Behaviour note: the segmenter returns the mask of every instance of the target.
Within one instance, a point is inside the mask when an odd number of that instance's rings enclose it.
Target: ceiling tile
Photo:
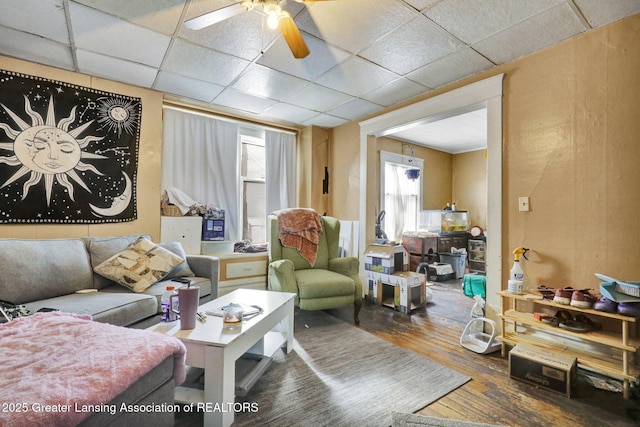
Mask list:
[[[303,33],[303,37],[310,51],[309,55],[302,59],[298,59],[294,58],[289,47],[282,37],[278,38],[275,42],[263,55],[257,62],[261,64],[307,80],[314,80],[331,68],[348,58],[350,54],[344,51],[326,44],[314,37]]]
[[[431,89],[406,78],[399,78],[380,87],[362,96],[362,98],[377,104],[385,106],[390,106],[402,101],[426,92]]]
[[[14,30],[8,28],[0,27],[0,52],[4,55],[11,56],[22,59],[59,68],[70,70],[74,70],[75,66],[70,47],[41,37]]]
[[[234,81],[250,63],[242,59],[191,44],[185,41],[178,39],[173,44],[170,49],[164,65],[163,70],[205,81],[222,85],[228,85]]]
[[[111,0],[73,0],[68,3],[79,3],[121,18],[140,26],[168,35],[172,35],[175,31],[185,6],[186,0],[155,0],[151,1]]]
[[[118,19],[112,16],[81,5],[70,3],[70,14],[73,24],[73,31],[76,47],[81,49],[115,57],[130,61],[152,66],[159,67],[163,59],[170,42],[170,37]]]
[[[491,68],[493,64],[481,55],[469,48],[461,50],[418,69],[406,76],[408,78],[426,86],[433,88],[437,88],[469,76]]]
[[[224,7],[236,2],[231,0],[192,0],[187,2],[189,2],[189,6],[185,16],[185,20],[191,19],[216,10]]]
[[[313,118],[302,123],[305,126],[317,126],[331,128],[347,123],[348,121],[343,119],[325,114],[321,114]]]
[[[331,115],[350,120],[354,120],[362,117],[381,109],[381,106],[362,99],[355,99],[355,98],[327,112]]]
[[[397,75],[383,68],[358,57],[351,57],[351,58],[339,64],[320,77],[317,81],[320,84],[336,90],[356,96],[360,96],[372,91],[378,87],[396,79]]]
[[[472,46],[477,51],[497,64],[508,62],[567,39],[586,30],[578,18],[567,4],[565,3],[517,24]]]
[[[407,4],[411,6],[415,9],[419,11],[422,11],[430,7],[431,7],[437,3],[442,0],[404,0]]]
[[[253,64],[246,70],[233,86],[234,88],[243,92],[271,99],[283,100],[289,97],[292,93],[297,91],[309,82],[260,65]]]
[[[157,70],[151,67],[91,52],[78,49],[76,53],[79,71],[86,74],[107,78],[112,80],[134,85],[148,88],[152,86],[157,74]]]
[[[184,27],[179,31],[181,37],[194,43],[200,45],[249,60],[253,60],[259,56],[264,49],[272,43],[274,39],[280,35],[279,31],[270,29],[263,25],[263,17],[254,10],[225,20],[199,30],[191,30]]]
[[[62,43],[69,45],[69,35],[62,0],[2,0],[2,4],[0,16],[0,25],[40,36]]]
[[[486,108],[481,109],[426,123],[395,133],[391,137],[406,141],[418,142],[431,148],[451,153],[458,153],[486,148],[487,138],[487,117]]]
[[[288,103],[312,110],[317,111],[326,111],[334,108],[352,99],[352,97],[346,94],[315,84],[310,84],[303,87],[286,99]]]
[[[424,13],[436,23],[468,44],[475,43],[503,30],[545,10],[564,2],[564,0],[486,0],[480,1],[458,0],[446,0],[435,5]]]
[[[601,0],[574,0],[575,4],[585,17],[590,25],[595,28],[620,19],[624,17],[640,13],[640,1],[636,0],[621,0],[604,2]]]
[[[400,2],[392,0],[376,0],[374,8],[370,0],[348,0],[346,1],[338,1],[316,2],[307,6],[306,12],[301,14],[297,20],[300,29],[326,41],[333,45],[353,53],[357,53],[391,31],[405,24],[415,16],[414,12]]]
[[[426,64],[462,48],[463,44],[422,15],[420,15],[402,27],[390,33],[360,53],[360,56],[399,74],[404,75]]]
[[[213,104],[221,105],[222,106],[257,114],[264,110],[275,103],[275,101],[246,94],[238,91],[232,88],[228,88],[215,98]]]
[[[318,112],[307,109],[286,103],[280,102],[268,108],[262,112],[262,115],[295,123],[301,123],[318,115]]]
[[[166,72],[160,72],[155,83],[153,88],[156,90],[181,96],[207,102],[211,102],[225,87],[218,85]]]

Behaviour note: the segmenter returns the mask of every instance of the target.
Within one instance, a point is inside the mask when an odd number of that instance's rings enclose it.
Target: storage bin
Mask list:
[[[440,262],[447,263],[451,265],[454,271],[456,280],[464,277],[465,272],[466,264],[466,254],[458,253],[439,253]]]
[[[485,299],[486,299],[486,276],[477,274],[465,274],[463,280],[463,289],[465,296],[472,297],[478,295]]]

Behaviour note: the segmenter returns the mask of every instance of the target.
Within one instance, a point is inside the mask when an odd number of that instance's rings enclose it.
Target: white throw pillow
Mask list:
[[[170,251],[159,246],[144,237],[140,237],[132,244],[122,251],[109,258],[94,268],[96,273],[120,284],[136,292],[142,292],[155,283],[163,279],[174,268],[185,260]]]

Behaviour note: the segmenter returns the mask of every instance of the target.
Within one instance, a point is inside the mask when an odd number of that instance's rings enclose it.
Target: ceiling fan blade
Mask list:
[[[297,59],[305,58],[310,52],[299,30],[290,14],[286,13],[279,18],[279,28],[293,55]]]
[[[198,30],[222,21],[244,12],[248,11],[250,7],[247,2],[243,1],[216,10],[188,20],[183,24],[188,28],[194,30]]]

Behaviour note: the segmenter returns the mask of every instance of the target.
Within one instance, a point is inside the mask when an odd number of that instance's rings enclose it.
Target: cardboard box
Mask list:
[[[406,271],[387,274],[371,271],[366,271],[365,275],[368,285],[368,299],[374,303],[392,306],[397,310],[406,313],[410,313],[413,308],[423,307],[426,303],[426,279],[425,275]],[[391,297],[392,303],[385,304],[388,296]]]
[[[510,377],[539,387],[571,397],[577,378],[577,361],[576,357],[572,356],[556,351],[524,343],[518,343],[509,353],[509,371]]]
[[[392,245],[372,244],[367,247],[364,254],[365,258],[365,270],[379,272],[377,273],[392,274],[398,272],[405,271],[409,268],[408,254],[402,245]]]

